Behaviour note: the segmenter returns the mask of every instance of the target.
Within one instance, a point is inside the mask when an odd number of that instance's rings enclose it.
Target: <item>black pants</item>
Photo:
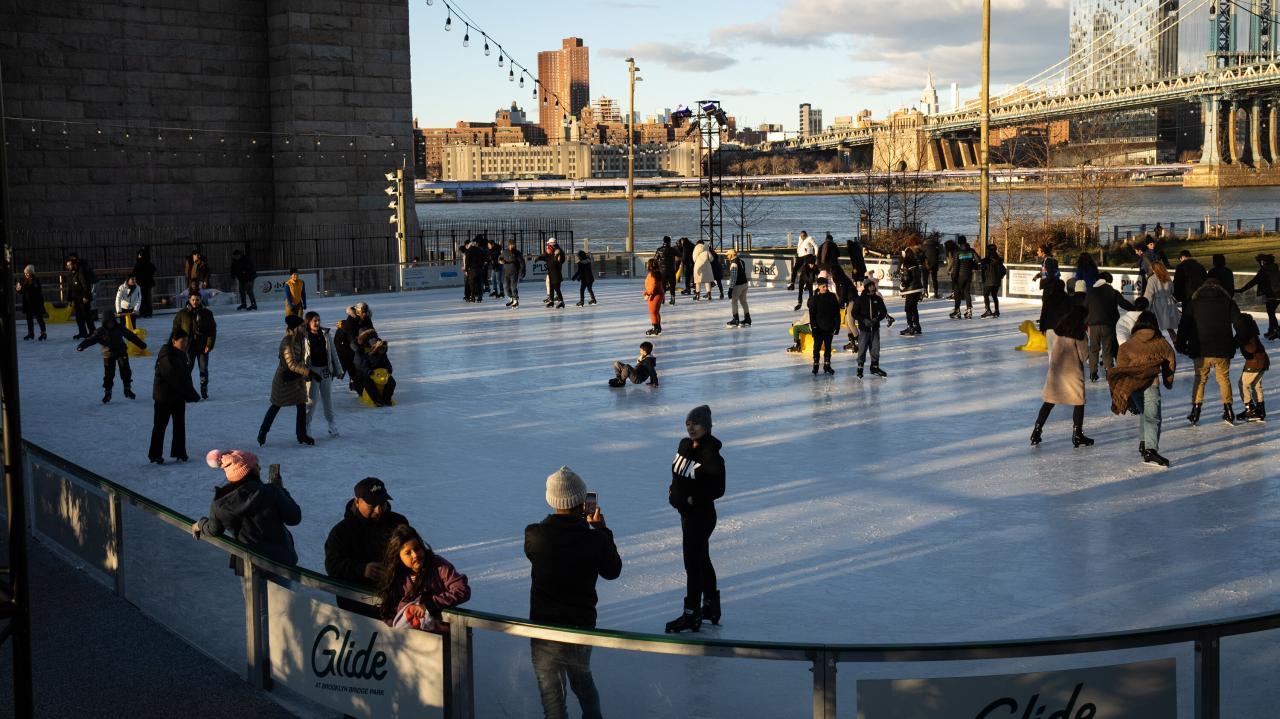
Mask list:
[[[904,306],[907,322],[909,327],[920,327],[920,318],[918,306],[921,300],[922,292],[917,292],[905,295],[904,302]]]
[[[596,301],[596,297],[593,290],[593,283],[580,283],[580,302],[585,302],[585,297],[586,293],[590,293],[592,301]]]
[[[676,276],[674,272],[667,274],[662,275],[664,290],[664,295],[669,292],[674,301],[676,290]]]
[[[306,419],[305,404],[296,405],[295,433],[298,439],[306,438]],[[269,432],[276,417],[282,408],[274,404],[269,407],[260,427],[260,435],[264,436]]]
[[[962,300],[965,304],[967,309],[972,309],[972,300],[971,291],[972,277],[957,276],[953,286],[954,298],[954,307],[955,311],[959,311]]]
[[[113,385],[117,366],[119,367],[119,373],[122,384],[126,389],[131,386],[132,378],[132,373],[127,353],[117,358],[104,358],[104,374],[103,385],[104,389],[111,389]]]
[[[73,311],[78,330],[79,336],[86,337],[91,336],[96,329],[91,303],[76,299],[74,303]]]
[[[253,280],[238,280],[238,287],[240,302],[240,307],[245,307],[256,308],[256,298],[254,293]],[[246,304],[246,297],[248,301]]]
[[[924,288],[926,296],[929,293],[930,283],[932,287],[932,293],[936,296],[940,295],[940,289],[938,281],[938,269],[936,266],[927,268],[925,274],[925,286]]]
[[[140,285],[141,297],[139,312],[139,317],[148,318],[153,315],[153,307],[152,298],[153,288],[151,287]]]
[[[692,262],[688,264],[682,264],[681,273],[684,283],[684,293],[686,294],[690,293],[693,285],[693,267]]]
[[[715,527],[716,521],[716,514],[713,508],[704,513],[681,515],[683,557],[687,578],[686,607],[700,607],[704,596],[712,596],[717,590],[716,572],[709,556],[709,539]]]
[[[802,304],[805,300],[805,292],[807,291],[812,298],[813,290],[812,282],[807,274],[802,276],[798,285],[797,296],[797,304]]]
[[[1265,305],[1269,323],[1268,327],[1268,331],[1280,331],[1280,322],[1277,321],[1277,308],[1280,307],[1280,299],[1267,299]],[[43,321],[41,324],[43,332]]]
[[[801,267],[805,265],[809,259],[816,257],[813,255],[807,255],[796,258],[795,262],[794,262],[788,284],[794,285],[799,274]]]
[[[27,313],[25,318],[28,330],[27,335],[30,336],[34,336],[34,326],[37,321],[42,335],[46,333],[46,323],[43,314]]]
[[[484,279],[482,273],[475,271],[468,271],[466,275],[466,282],[465,299],[469,299],[473,300],[480,299],[484,295],[483,284]]]
[[[999,301],[998,297],[999,291],[999,286],[984,286],[984,303],[986,311],[991,311],[994,304],[994,313],[999,314]]]
[[[1037,424],[1042,425],[1046,422],[1051,410],[1056,406],[1052,403],[1043,403],[1038,415]],[[1073,423],[1075,427],[1083,427],[1084,405],[1077,405],[1073,407]]]
[[[562,280],[557,278],[552,278],[550,281],[550,288],[549,297],[553,303],[563,303],[564,300],[562,292]]]
[[[811,332],[813,344],[813,362],[815,366],[819,363],[819,358],[821,353],[824,364],[829,365],[831,361],[833,331],[823,331],[812,327]]]
[[[187,459],[187,454],[185,444],[185,402],[169,403],[156,402],[154,406],[152,434],[148,457],[152,459],[161,459],[163,455],[163,440],[171,418],[173,423],[173,430],[170,448],[170,457],[177,459]]]

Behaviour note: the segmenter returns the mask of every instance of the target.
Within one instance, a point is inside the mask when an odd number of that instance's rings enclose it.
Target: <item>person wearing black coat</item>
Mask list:
[[[797,302],[792,311],[799,311],[804,303],[806,290],[811,300],[813,293],[814,283],[819,273],[816,256],[809,255],[798,260],[798,268],[795,274],[798,286],[797,295]]]
[[[1175,270],[1171,295],[1175,300],[1185,305],[1199,288],[1208,275],[1204,267],[1194,259],[1189,251],[1183,250],[1179,255],[1179,263]]]
[[[972,319],[972,282],[975,270],[978,265],[978,260],[973,250],[963,235],[958,237],[954,255],[952,255],[948,246],[948,252],[951,268],[954,308],[949,317],[953,319],[961,319],[961,302],[965,303],[966,308],[963,315],[964,319]]]
[[[659,267],[664,289],[664,295],[669,292],[670,296],[669,304],[674,306],[675,302],[677,269],[680,263],[680,253],[672,245],[670,236],[664,236],[661,247],[656,251],[656,256],[659,260]]]
[[[100,344],[104,367],[103,385],[104,389],[103,405],[111,401],[116,368],[118,367],[125,397],[129,399],[137,399],[131,388],[132,373],[129,361],[126,340],[132,343],[141,349],[146,349],[146,345],[138,336],[118,322],[114,314],[105,314],[100,327],[88,338],[82,341],[77,347],[77,351],[82,351],[95,344]]]
[[[864,282],[863,291],[851,308],[858,327],[858,361],[857,376],[860,380],[864,375],[864,363],[869,352],[871,359],[871,374],[881,377],[887,377],[887,373],[879,367],[880,343],[880,322],[887,319],[890,327],[895,320],[887,313],[887,308],[873,280],[868,279]]]
[[[1102,272],[1094,286],[1087,291],[1085,299],[1089,340],[1089,353],[1090,381],[1098,381],[1099,354],[1101,354],[1103,367],[1109,372],[1113,366],[1117,350],[1116,335],[1116,325],[1120,318],[1120,308],[1130,312],[1135,308],[1123,295],[1110,284],[1112,278],[1110,273]]]
[[[576,306],[580,307],[584,306],[587,292],[591,295],[590,305],[598,304],[593,290],[594,278],[593,264],[590,255],[580,249],[577,253],[577,261],[572,279],[580,282],[580,299]]]
[[[907,248],[902,251],[902,260],[899,266],[899,277],[900,293],[904,299],[904,311],[909,325],[899,333],[904,336],[920,335],[922,331],[918,306],[922,298],[927,292],[927,260],[921,248],[921,240],[917,237],[912,237]]]
[[[504,296],[502,278],[502,268],[499,260],[502,252],[501,242],[487,240],[487,266],[486,283],[490,297],[498,298]]]
[[[464,301],[478,303],[482,301],[484,293],[484,284],[488,254],[483,236],[476,236],[465,248],[463,254],[463,268],[466,285]]]
[[[813,359],[812,374],[818,374],[820,356],[823,363],[823,371],[828,374],[834,374],[831,362],[833,336],[840,326],[840,304],[836,297],[830,290],[830,284],[824,279],[820,279],[816,291],[808,302],[808,307],[813,348]]]
[[[1000,286],[1007,273],[1003,258],[999,255],[996,245],[988,244],[986,255],[981,262],[981,274],[983,289],[985,310],[981,318],[992,317],[996,318],[1000,317],[999,302]]]
[[[216,321],[212,312],[203,306],[201,293],[194,291],[188,295],[187,306],[177,312],[174,317],[173,324],[174,330],[182,329],[188,337],[187,350],[190,371],[194,372],[198,365],[200,374],[200,393],[202,399],[208,399],[209,369],[209,356],[215,345],[217,333]]]
[[[934,299],[940,298],[940,289],[938,283],[938,273],[940,265],[940,254],[941,248],[937,238],[931,235],[925,239],[923,244],[924,260],[925,284],[923,296],[927,297],[931,286]]]
[[[354,374],[355,368],[354,360],[355,354],[355,344],[361,329],[361,318],[357,316],[355,307],[348,307],[344,318],[337,323],[333,335],[333,346],[343,372],[349,379],[349,388],[354,390],[356,378]]]
[[[1280,268],[1277,264],[1273,254],[1260,254],[1255,258],[1259,265],[1259,269],[1255,276],[1244,285],[1236,290],[1237,295],[1256,287],[1258,296],[1265,298],[1265,305],[1268,316],[1268,330],[1264,337],[1269,340],[1280,339],[1280,321],[1277,321],[1277,309],[1280,305]]]
[[[72,305],[78,332],[73,339],[86,339],[96,330],[93,309],[95,277],[85,262],[72,255],[66,260],[65,268],[71,273],[67,295],[67,299]]]
[[[849,276],[853,283],[859,286],[866,277],[867,269],[863,248],[860,242],[853,240],[847,240],[846,245],[850,260],[850,271]]]
[[[1235,294],[1235,279],[1234,274],[1226,264],[1226,256],[1223,254],[1213,254],[1211,260],[1213,265],[1207,270],[1206,277],[1215,279],[1219,282],[1220,286],[1230,294]]]
[[[561,288],[563,280],[563,267],[565,260],[565,253],[559,246],[555,237],[549,239],[543,253],[534,260],[543,262],[546,268],[549,293],[545,303],[548,308],[554,307],[558,309],[564,308],[564,300]]]
[[[287,527],[300,525],[302,517],[301,509],[282,484],[261,482],[258,457],[251,452],[236,450],[225,452],[213,449],[205,458],[210,467],[224,470],[228,483],[215,488],[209,516],[203,517],[192,525],[193,535],[198,538],[202,532],[217,537],[227,530],[233,539],[255,552],[283,564],[295,565],[298,560],[293,538]],[[232,564],[238,568],[238,561]]]
[[[391,499],[381,479],[367,476],[355,485],[353,498],[347,502],[342,520],[332,527],[325,541],[325,571],[330,577],[346,583],[364,587],[372,594],[382,577],[381,568],[390,534],[400,525],[410,525],[406,517],[391,510]],[[338,607],[369,617],[378,618],[377,607],[355,600],[337,597]]]
[[[1058,278],[1050,278],[1042,280],[1044,291],[1039,319],[1039,329],[1046,337],[1048,343],[1052,343],[1054,336],[1053,331],[1069,312],[1072,306],[1070,297],[1066,294],[1063,281]]]
[[[693,254],[694,243],[687,237],[681,237],[677,242],[676,249],[679,255],[680,273],[684,283],[684,288],[681,292],[682,296],[691,294],[693,282],[693,267],[694,265]]]
[[[173,421],[173,431],[170,449],[170,457],[180,462],[188,461],[185,443],[185,405],[189,402],[198,402],[200,397],[193,386],[186,356],[187,335],[182,329],[176,329],[167,344],[159,350],[156,360],[153,393],[154,408],[152,433],[148,457],[152,463],[163,464],[163,441],[169,422]]]
[[[254,281],[256,277],[256,270],[253,264],[251,257],[243,253],[239,248],[232,252],[232,259],[230,267],[230,273],[237,281],[240,303],[236,310],[245,310],[252,311],[257,310],[256,299],[254,291]]]
[[[818,248],[817,259],[819,269],[827,269],[839,261],[840,257],[839,248],[836,244],[831,234],[827,233],[823,242]]]
[[[684,565],[687,579],[687,587],[682,615],[666,625],[666,632],[699,631],[703,619],[718,626],[721,616],[720,598],[715,570],[709,555],[709,540],[717,521],[714,501],[724,496],[726,481],[725,462],[721,455],[722,443],[712,435],[712,413],[708,405],[701,405],[688,412],[685,423],[688,436],[680,441],[672,465],[672,480],[668,494],[669,503],[680,513]]]
[[[1180,349],[1192,357],[1196,375],[1192,400],[1192,409],[1188,419],[1194,425],[1199,421],[1205,388],[1211,371],[1215,374],[1224,408],[1222,417],[1225,422],[1234,424],[1233,396],[1230,380],[1230,362],[1235,353],[1237,345],[1233,333],[1234,321],[1239,309],[1229,293],[1214,279],[1208,278],[1184,305],[1183,321],[1178,334]],[[1189,342],[1184,343],[1184,328],[1192,330],[1186,334]]]
[[[26,321],[28,331],[23,340],[31,340],[35,338],[34,327],[37,321],[40,328],[39,342],[47,339],[45,318],[46,314],[42,285],[35,273],[34,265],[27,265],[24,269],[22,278],[16,283],[15,290],[20,295],[22,311]]]
[[[723,286],[724,272],[724,268],[719,254],[714,247],[709,247],[710,258],[714,282],[719,292],[719,299],[724,299],[725,295]]]
[[[152,294],[156,284],[155,279],[156,268],[151,259],[151,252],[150,245],[145,245],[138,250],[132,273],[141,292],[141,303],[139,311],[139,317],[148,318],[153,315],[153,307]]]
[[[590,629],[596,626],[598,596],[595,588],[598,579],[612,580],[621,576],[622,564],[613,536],[598,505],[589,515],[586,506],[586,483],[568,467],[562,467],[547,478],[545,497],[554,512],[540,522],[528,525],[524,533],[524,551],[531,565],[530,604],[529,619],[534,622]],[[601,717],[600,698],[590,670],[591,647],[537,639],[530,641],[533,668],[546,717],[566,717],[565,680],[578,699],[584,717]]]
[[[210,271],[207,262],[198,250],[193,250],[192,254],[184,263],[184,275],[189,286],[193,286],[200,289],[206,289],[209,283]]]

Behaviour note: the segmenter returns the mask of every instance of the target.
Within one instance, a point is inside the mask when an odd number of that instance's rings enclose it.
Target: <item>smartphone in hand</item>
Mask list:
[[[280,464],[270,464],[268,472],[268,483],[283,487],[283,482],[280,470]]]
[[[598,507],[598,497],[596,492],[589,492],[586,493],[586,497],[584,505],[585,516],[590,517],[594,515]]]

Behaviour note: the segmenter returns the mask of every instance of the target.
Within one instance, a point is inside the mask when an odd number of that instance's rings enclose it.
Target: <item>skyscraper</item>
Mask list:
[[[544,91],[539,108],[539,124],[545,130],[549,144],[558,144],[564,140],[565,134],[564,128],[567,117],[577,117],[583,108],[589,105],[589,51],[581,38],[572,37],[563,39],[561,49],[538,53],[538,79],[549,93]]]
[[[1069,21],[1069,66],[1067,72],[1068,89],[1073,93],[1127,86],[1177,74],[1179,33],[1176,24],[1179,18],[1179,0],[1165,0],[1154,5],[1148,0],[1071,0]]]
[[[921,96],[922,113],[926,115],[938,115],[940,110],[939,97],[933,80],[932,71],[928,72],[926,85]]]
[[[812,108],[810,103],[804,103],[799,106],[799,133],[800,137],[807,137],[821,133],[823,128],[822,117],[822,110]]]

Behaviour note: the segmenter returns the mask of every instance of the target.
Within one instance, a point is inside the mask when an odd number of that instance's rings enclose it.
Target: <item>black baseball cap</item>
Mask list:
[[[383,481],[375,477],[366,477],[358,482],[355,486],[354,493],[356,497],[372,505],[378,505],[386,501],[390,501],[393,498],[387,493],[385,485]]]

